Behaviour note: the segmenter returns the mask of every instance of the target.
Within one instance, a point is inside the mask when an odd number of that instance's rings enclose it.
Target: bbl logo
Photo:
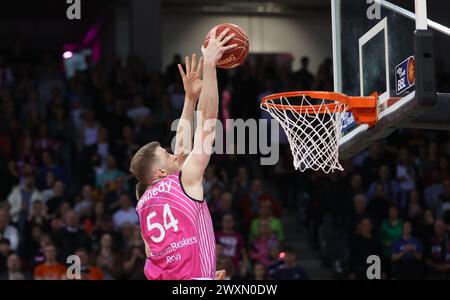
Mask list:
[[[396,68],[395,77],[396,75],[396,94],[399,95],[410,88],[415,85],[415,60],[413,56],[411,56],[398,65]]]

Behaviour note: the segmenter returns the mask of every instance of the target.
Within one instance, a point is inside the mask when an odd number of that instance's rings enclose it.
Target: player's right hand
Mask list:
[[[235,44],[229,45],[227,46],[223,46],[236,35],[233,33],[227,36],[227,33],[231,30],[228,28],[221,32],[219,36],[216,36],[217,26],[212,29],[207,47],[202,46],[202,51],[204,60],[204,64],[216,65],[216,64],[221,58],[224,52],[232,49],[238,46]]]

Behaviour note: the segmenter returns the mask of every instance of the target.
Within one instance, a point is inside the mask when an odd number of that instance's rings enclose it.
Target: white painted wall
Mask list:
[[[194,52],[200,53],[200,48],[206,34],[214,25],[222,23],[233,23],[242,27],[246,32],[250,41],[250,52],[257,53],[272,53],[276,52],[291,53],[295,59],[293,68],[297,69],[299,65],[299,58],[305,55],[311,57],[310,70],[315,73],[320,63],[327,57],[332,57],[332,44],[331,15],[324,13],[319,16],[317,14],[299,17],[273,17],[224,15],[220,16],[165,14],[163,18],[162,51],[162,64],[164,68],[171,62],[174,53],[179,53],[183,56],[188,55]]]

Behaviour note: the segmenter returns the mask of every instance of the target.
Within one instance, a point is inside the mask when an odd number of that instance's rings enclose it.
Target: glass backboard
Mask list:
[[[416,29],[427,29],[427,17],[426,0],[421,0],[425,5],[419,4],[416,11],[415,0],[392,0],[388,1],[378,0],[332,0],[333,30],[334,76],[335,91],[344,93],[350,96],[368,96],[376,92],[379,96],[378,105],[378,117],[379,121],[374,128],[355,123],[350,112],[344,119],[340,147],[341,157],[345,159],[381,137],[389,134],[398,127],[406,118],[413,119],[418,116],[418,111],[413,109],[416,105],[416,80],[415,33]]]

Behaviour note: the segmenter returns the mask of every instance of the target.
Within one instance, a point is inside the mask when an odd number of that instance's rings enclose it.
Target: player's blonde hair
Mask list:
[[[156,152],[157,147],[160,147],[160,143],[156,142],[150,142],[142,147],[136,152],[131,161],[129,170],[132,174],[138,181],[138,183],[136,186],[136,195],[138,199],[145,193],[146,189],[150,186],[151,179],[151,172],[156,161],[158,161],[158,157],[156,156]]]

